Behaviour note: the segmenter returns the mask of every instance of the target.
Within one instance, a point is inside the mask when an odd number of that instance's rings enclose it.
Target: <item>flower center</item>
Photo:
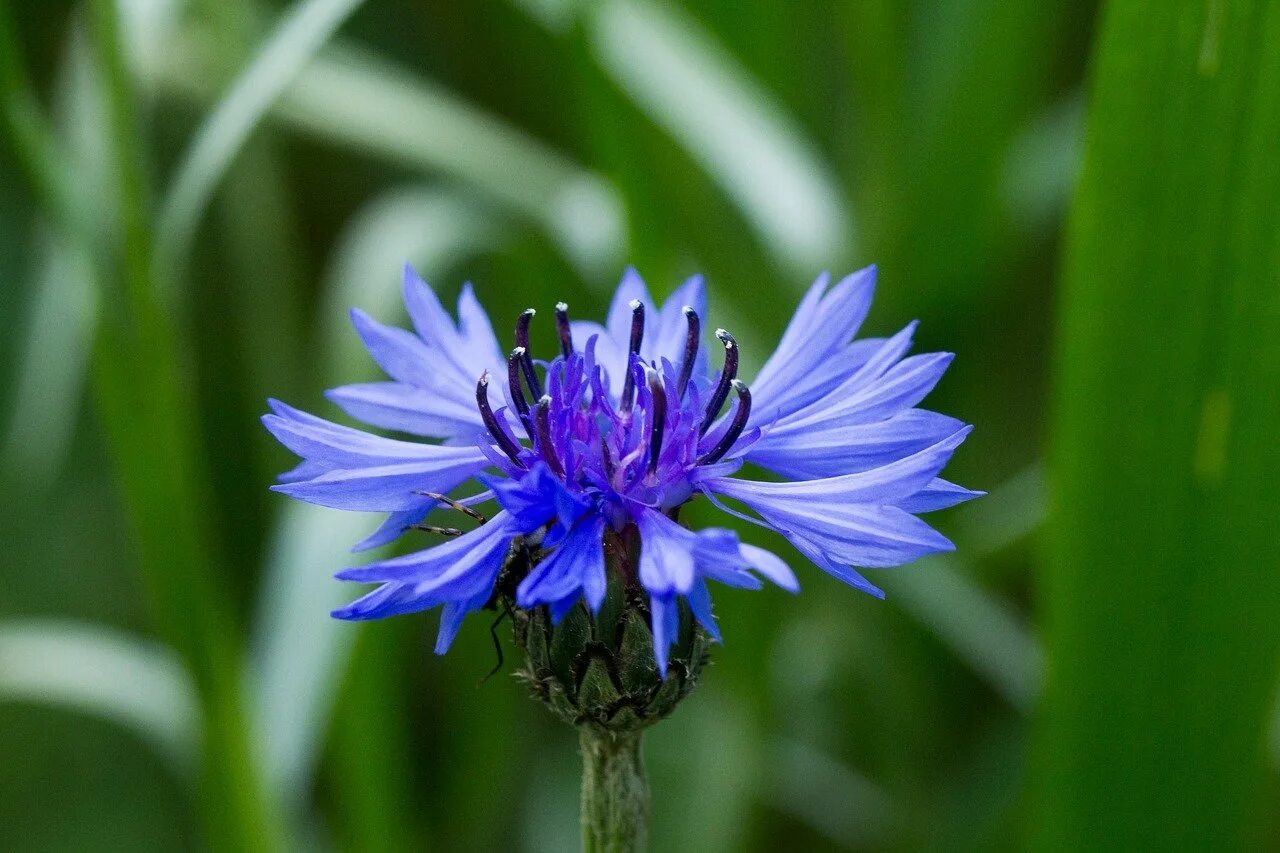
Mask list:
[[[567,305],[556,304],[555,321],[561,349],[540,377],[531,355],[530,326],[536,312],[531,307],[520,314],[515,326],[515,344],[507,360],[507,393],[511,410],[492,408],[488,396],[489,374],[480,376],[475,399],[489,438],[512,465],[513,476],[541,461],[574,491],[630,498],[657,505],[685,500],[694,468],[714,464],[731,452],[745,430],[751,413],[751,393],[737,377],[740,353],[735,338],[722,328],[715,333],[724,348],[724,365],[714,383],[695,377],[702,322],[693,307],[683,307],[687,329],[678,368],[664,357],[646,362],[641,354],[646,330],[645,304],[634,299],[621,393],[610,393],[607,368],[596,361],[597,336],[592,337],[581,352],[574,349]],[[737,397],[731,418],[720,419],[731,390]],[[526,445],[512,432],[523,430]]]

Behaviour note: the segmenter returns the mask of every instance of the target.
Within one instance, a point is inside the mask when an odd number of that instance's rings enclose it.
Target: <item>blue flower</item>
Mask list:
[[[516,322],[515,347],[505,359],[492,326],[469,286],[462,291],[455,320],[411,269],[405,271],[404,300],[416,333],[380,324],[359,310],[351,312],[356,330],[390,381],[343,386],[327,393],[347,414],[380,428],[442,440],[439,444],[394,440],[332,423],[273,401],[263,423],[303,461],[272,488],[301,500],[335,508],[391,514],[356,550],[389,542],[443,503],[463,508],[445,496],[471,480],[485,487],[465,503],[497,502],[499,512],[469,532],[429,527],[456,537],[435,547],[338,573],[343,580],[378,583],[377,588],[333,614],[342,619],[368,619],[443,607],[437,652],[446,651],[466,614],[494,602],[498,579],[513,547],[535,546],[539,557],[514,591],[519,608],[548,607],[554,621],[582,602],[595,613],[603,602],[611,569],[647,596],[658,667],[664,672],[682,598],[700,624],[718,639],[707,582],[759,589],[765,580],[793,592],[799,585],[782,559],[722,528],[693,531],[675,521],[681,505],[702,496],[729,513],[777,532],[818,567],[867,593],[883,596],[855,567],[893,567],[954,546],[915,514],[951,506],[979,495],[938,477],[971,428],[949,417],[916,407],[946,371],[951,354],[908,355],[915,324],[886,339],[853,339],[871,305],[876,273],[872,266],[831,284],[824,274],[808,290],[775,351],[749,386],[738,378],[739,347],[728,331],[716,331],[723,366],[713,372],[702,340],[706,301],[702,280],[693,277],[659,307],[635,271],[625,273],[604,324],[570,320],[565,304],[554,311],[561,351],[550,361],[535,361],[529,347],[530,308]],[[781,483],[738,476],[746,462],[785,478]],[[609,561],[609,549],[635,558]]]

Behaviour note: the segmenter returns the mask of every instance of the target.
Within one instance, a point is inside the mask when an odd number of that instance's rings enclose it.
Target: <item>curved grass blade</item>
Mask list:
[[[961,560],[940,554],[921,560],[904,571],[877,573],[875,582],[884,587],[892,603],[902,608],[941,639],[1020,712],[1029,713],[1039,694],[1043,675],[1043,650],[1036,639],[1006,603],[984,591],[967,577]]]
[[[126,726],[157,747],[183,776],[194,772],[201,716],[193,685],[179,657],[168,648],[97,626],[67,621],[25,620],[0,623],[0,701],[30,702],[63,707],[99,716]]]
[[[279,24],[257,55],[202,124],[175,175],[160,212],[157,227],[155,264],[159,281],[172,281],[181,259],[185,257],[213,191],[255,127],[312,57],[362,4],[364,0],[300,0],[286,11]]]
[[[625,241],[625,212],[616,190],[600,176],[581,167],[535,139],[441,87],[362,49],[333,45],[321,52],[285,89],[270,111],[273,118],[295,129],[431,175],[443,173],[460,178],[490,198],[542,225],[586,278],[591,279],[621,262]],[[210,96],[200,69],[207,51],[196,31],[187,31],[181,40],[183,48],[142,67],[142,73],[166,86],[198,98]]]
[[[882,788],[872,780],[815,745],[793,738],[781,738],[769,746],[766,759],[771,768],[770,783],[762,793],[774,807],[811,827],[843,849],[877,848],[887,845],[901,833],[906,817],[900,805]]]
[[[0,451],[0,465],[34,484],[52,482],[69,444],[83,394],[91,344],[96,324],[98,290],[93,264],[60,234],[45,234],[41,240],[43,259],[35,290],[35,300],[26,329],[26,339],[13,397],[12,413]]]
[[[709,175],[717,181],[757,231],[768,250],[784,268],[807,273],[854,256],[852,219],[829,171],[801,130],[730,55],[691,19],[668,6],[644,0],[609,0],[589,5],[587,29],[598,63],[650,118],[680,142]]]

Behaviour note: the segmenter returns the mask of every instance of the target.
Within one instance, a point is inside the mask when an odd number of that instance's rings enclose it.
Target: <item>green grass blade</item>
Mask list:
[[[1255,807],[1261,804],[1265,735],[1280,656],[1280,543],[1272,510],[1280,469],[1275,427],[1280,421],[1280,215],[1276,141],[1280,136],[1280,4],[1179,0],[1157,4],[1114,2],[1107,9],[1096,49],[1083,166],[1066,252],[1050,467],[1052,525],[1043,584],[1049,671],[1044,720],[1035,747],[1038,782],[1031,825],[1038,846],[1059,849],[1235,849],[1255,843]]]
[[[1040,690],[1043,666],[1043,651],[1031,632],[1008,604],[985,591],[967,577],[963,562],[948,554],[924,559],[902,570],[876,574],[873,579],[885,589],[890,601],[934,633],[978,673],[1014,707],[1025,712],[1030,710]]]
[[[0,701],[23,701],[66,707],[112,720],[136,731],[145,740],[152,742],[186,776],[194,770],[201,714],[192,682],[179,657],[168,648],[97,626],[64,621],[26,620],[0,623]]]
[[[375,527],[380,519],[374,515],[336,511],[297,502],[286,503],[271,546],[255,628],[253,671],[257,735],[272,789],[296,807],[310,789],[338,687],[356,635],[355,626],[330,619],[327,613],[351,596],[351,590],[331,578],[334,571],[372,556],[349,554],[348,548]],[[410,188],[390,192],[372,202],[353,219],[335,252],[324,301],[319,350],[325,354],[320,373],[326,386],[367,379],[375,369],[349,324],[348,310],[355,305],[383,319],[400,315],[400,269],[407,258],[426,276],[443,275],[459,258],[492,245],[498,236],[490,218],[470,202],[434,189]]]
[[[766,247],[785,269],[806,273],[854,257],[851,218],[832,175],[802,131],[784,111],[716,41],[692,19],[663,4],[638,0],[610,0],[590,7],[588,29],[597,62],[653,121],[669,132],[716,181],[755,228]]]
[[[38,269],[17,370],[12,412],[0,450],[0,469],[15,471],[32,482],[51,482],[68,448],[86,383],[89,354],[98,318],[100,271],[95,264],[97,247],[86,232],[71,229],[52,212],[46,211],[54,225],[37,240]],[[83,33],[76,29],[67,40],[66,56],[58,72],[54,105],[54,131],[67,141],[66,154],[80,183],[78,204],[85,208],[98,199],[107,198],[104,98]],[[100,234],[114,234],[117,219],[114,203],[94,205],[95,229]]]
[[[84,390],[89,352],[96,322],[97,292],[94,268],[82,252],[69,244],[60,234],[43,234],[43,256],[35,287],[35,299],[28,321],[9,422],[0,447],[0,469],[12,471],[35,485],[53,481],[71,439]]]
[[[282,833],[261,791],[257,757],[251,750],[242,691],[242,658],[230,598],[221,573],[207,510],[209,494],[190,387],[184,380],[178,331],[155,293],[147,167],[133,81],[126,69],[117,11],[113,0],[95,0],[90,7],[94,50],[107,93],[109,157],[121,214],[118,262],[104,272],[103,309],[93,359],[97,412],[111,455],[137,551],[137,560],[157,628],[186,662],[202,704],[205,724],[201,746],[201,798],[211,845],[250,850],[275,850],[282,842]]]
[[[770,768],[762,796],[778,810],[811,827],[843,849],[883,848],[901,834],[905,816],[900,805],[875,782],[817,746],[795,738],[780,738],[771,745],[767,754]]]
[[[621,259],[625,242],[625,212],[615,189],[599,175],[584,169],[536,139],[433,82],[413,74],[367,50],[334,45],[321,52],[283,92],[271,111],[272,118],[294,129],[433,176],[442,173],[460,178],[492,199],[544,226],[571,262],[589,278],[615,267]],[[194,30],[182,36],[183,50],[146,58],[139,71],[148,79],[188,96],[203,98],[211,94],[200,67],[208,62],[209,47]]]
[[[162,280],[168,280],[187,253],[209,199],[238,152],[269,109],[323,45],[362,4],[364,0],[300,0],[288,9],[261,50],[202,124],[175,175],[160,212],[157,228],[155,261]]]
[[[1001,182],[1001,195],[1014,220],[1030,230],[1047,230],[1047,226],[1055,224],[1071,196],[1078,173],[1083,121],[1083,102],[1078,92],[1051,107],[1029,124],[1013,142],[1005,162]]]

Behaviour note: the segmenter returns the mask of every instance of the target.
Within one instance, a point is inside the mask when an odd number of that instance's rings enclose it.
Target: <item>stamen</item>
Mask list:
[[[647,383],[652,396],[652,404],[651,408],[652,424],[649,445],[649,451],[648,472],[653,473],[657,468],[661,451],[667,410],[667,398],[662,378],[658,371],[650,369],[647,373]]]
[[[630,355],[639,355],[643,338],[645,319],[644,305],[639,299],[634,299],[628,304],[632,311],[632,319],[629,348]],[[631,368],[629,356],[620,403],[622,412],[628,412],[632,409],[634,398],[634,374]]]
[[[531,307],[526,309],[519,315],[515,329],[515,342],[518,347],[523,347],[527,352],[530,348],[530,343],[529,330],[531,322],[536,314],[536,309]]]
[[[517,348],[522,350],[521,367],[532,398],[539,398],[543,392],[540,382],[536,374],[531,356],[531,350],[529,332],[531,322],[537,311],[531,307],[523,311],[518,318],[515,330],[515,337]]]
[[[731,383],[733,388],[738,395],[739,401],[731,424],[714,448],[697,460],[696,465],[708,465],[717,461],[730,451],[744,430],[749,419],[751,408],[751,394],[746,384],[734,378]]]
[[[718,329],[715,334],[725,347],[725,362],[717,385],[705,411],[704,419],[699,430],[699,436],[705,435],[717,417],[728,395],[732,382],[736,379],[739,357],[736,341],[730,333],[723,329]]]
[[[415,495],[427,497],[439,503],[445,504],[456,511],[474,519],[480,524],[485,524],[487,520],[484,515],[454,499],[438,492],[426,491],[414,491]]]
[[[502,451],[518,466],[524,467],[519,457],[520,447],[497,419],[489,403],[488,396],[489,374],[487,369],[480,378],[477,385],[476,396],[477,406],[486,428]]]
[[[682,401],[692,375],[699,347],[700,331],[700,318],[694,309],[690,306],[684,306],[682,310],[685,315],[688,325],[685,349],[677,386],[678,399]]]
[[[524,346],[517,346],[511,353],[508,360],[508,382],[510,395],[521,420],[525,425],[526,433],[532,438],[532,425],[529,418],[529,405],[524,395],[521,379],[521,364],[527,351]]]
[[[555,319],[561,346],[562,355],[567,359],[574,351],[568,313],[568,305],[563,302],[558,302],[555,307]]]
[[[543,458],[555,474],[561,478],[565,477],[565,472],[552,443],[549,415],[549,409],[552,401],[549,396],[543,395],[536,405],[534,415],[537,434],[538,448]]]
[[[458,528],[434,526],[434,525],[417,524],[410,526],[410,529],[431,533],[448,537],[456,537],[464,535],[464,531]]]

